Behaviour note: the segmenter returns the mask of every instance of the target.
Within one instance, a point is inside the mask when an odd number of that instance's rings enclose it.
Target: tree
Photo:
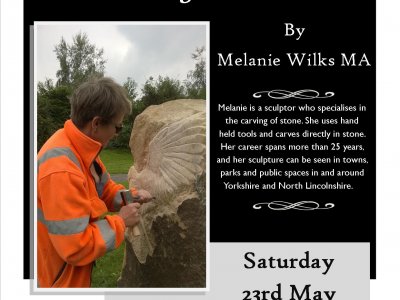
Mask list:
[[[169,100],[177,99],[181,98],[185,98],[184,87],[179,80],[173,79],[167,76],[165,77],[159,76],[156,81],[152,76],[146,81],[141,91],[143,95],[141,99],[145,107],[151,105],[155,105],[163,103]]]
[[[205,50],[205,46],[198,48],[196,48],[195,53],[192,54],[192,58],[196,61],[195,69],[190,71],[187,75],[187,79],[185,82],[186,93],[188,98],[201,99],[206,99],[206,69]]]
[[[140,114],[144,109],[145,107],[142,100],[137,98],[138,94],[137,89],[137,85],[136,81],[129,77],[128,77],[126,82],[123,85],[124,87],[127,91],[129,99],[132,101],[132,111],[127,120],[131,122],[131,125],[133,125],[133,122],[136,116]]]
[[[71,93],[71,88],[67,86],[54,86],[51,80],[47,79],[44,83],[40,82],[38,83],[37,108],[38,113],[37,116],[38,136],[37,140],[39,149],[50,136],[57,130],[63,127],[64,123],[70,116],[70,110],[69,97]]]
[[[43,82],[39,82],[37,86],[37,96],[38,106],[37,104],[38,145],[39,149],[48,138],[58,129],[63,127],[64,123],[70,116],[70,107],[69,98],[73,90],[80,84],[92,76],[103,76],[104,74],[106,60],[103,57],[103,49],[99,49],[93,44],[91,44],[85,32],[74,35],[72,45],[66,43],[65,39],[61,37],[60,43],[56,45],[54,51],[59,62],[59,69],[56,73],[57,79],[55,86],[51,80],[47,79]]]
[[[73,37],[73,41],[71,45],[67,44],[63,37],[58,45],[56,45],[54,51],[58,59],[60,68],[56,73],[57,79],[57,85],[66,85],[75,87],[86,80],[91,76],[103,76],[104,74],[106,60],[103,57],[104,51],[102,48],[98,49],[94,44],[91,44],[86,33],[78,33]]]
[[[123,86],[126,90],[131,101],[135,101],[135,100],[138,95],[138,94],[136,90],[137,88],[137,84],[135,80],[130,77],[128,77],[126,82],[123,85]]]
[[[135,117],[142,111],[138,111],[138,102],[140,102],[135,99],[138,95],[137,90],[137,82],[130,77],[129,76],[125,82],[124,81],[123,87],[127,90],[128,97],[132,104],[132,110],[130,114],[124,119],[123,124],[123,129],[115,139],[111,140],[109,146],[116,148],[125,148],[129,147],[129,143],[133,124]]]

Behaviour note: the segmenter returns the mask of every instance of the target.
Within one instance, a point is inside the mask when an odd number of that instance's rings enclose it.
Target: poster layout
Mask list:
[[[211,278],[226,275],[218,262],[235,265],[229,274],[233,282],[235,270],[264,269],[272,279],[280,271],[289,272],[296,282],[308,276],[291,272],[297,270],[318,271],[324,279],[329,272],[338,272],[328,283],[340,283],[342,291],[346,286],[346,273],[353,258],[358,257],[360,267],[354,277],[376,279],[376,235],[375,202],[376,156],[375,13],[375,1],[295,2],[275,3],[218,1],[186,1],[153,1],[134,3],[132,10],[112,7],[106,11],[80,3],[79,10],[72,10],[73,5],[50,16],[44,12],[45,0],[30,7],[25,3],[24,29],[25,53],[25,120],[29,120],[32,109],[29,81],[31,56],[29,47],[30,35],[29,27],[36,21],[156,21],[209,21],[209,40],[207,74],[207,101],[209,106],[208,143],[208,195]],[[337,291],[332,288],[313,292],[304,281],[295,288],[280,281],[268,280],[271,299],[306,299],[307,295],[314,295],[315,299],[334,299]],[[252,289],[245,279],[249,273],[238,273],[242,299],[255,299],[259,286]],[[26,247],[25,278],[32,278],[32,247]],[[32,212],[30,206],[31,190],[28,186],[25,190],[26,200],[25,220],[31,218]],[[25,165],[25,180],[30,183],[29,149],[25,149],[28,158]],[[30,223],[25,223],[25,246],[30,244]],[[274,265],[278,261],[292,261],[292,267]],[[25,123],[25,139],[29,141],[29,124]],[[253,273],[248,278],[262,278],[264,273]],[[221,286],[216,278],[214,291],[220,291]],[[210,294],[204,296],[213,298],[213,280]],[[369,286],[364,284],[361,288],[368,293]],[[333,266],[345,262],[342,269]],[[225,254],[227,261],[217,259]]]

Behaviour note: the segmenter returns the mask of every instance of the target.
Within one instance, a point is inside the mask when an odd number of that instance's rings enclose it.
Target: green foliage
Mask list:
[[[137,84],[135,80],[130,77],[128,77],[126,82],[123,85],[123,86],[126,90],[129,98],[131,101],[135,101],[136,98],[138,94],[137,91]]]
[[[110,174],[127,174],[130,168],[133,164],[132,153],[131,155],[130,149],[103,149],[100,154],[100,157],[107,169]]]
[[[152,76],[146,81],[142,89],[142,93],[143,95],[141,99],[145,107],[152,105],[160,104],[173,99],[185,98],[184,87],[179,80],[173,79],[167,76],[165,77],[159,76],[156,81]]]
[[[104,52],[102,48],[98,49],[95,45],[90,43],[86,33],[79,33],[73,37],[73,41],[71,45],[67,44],[63,37],[58,45],[56,45],[54,51],[58,59],[60,68],[55,75],[58,77],[57,85],[77,86],[92,76],[103,76],[104,74],[106,60],[103,59]]]
[[[53,86],[51,80],[47,80],[43,83],[39,83],[38,86],[37,108],[38,114],[37,120],[38,124],[38,150],[42,146],[47,139],[57,130],[63,127],[64,123],[70,117],[70,111],[69,96],[71,93],[71,88],[67,86]]]
[[[107,147],[113,148],[124,149],[129,148],[129,144],[133,123],[130,123],[126,118],[123,123],[123,127],[122,131],[118,134],[118,136],[109,142],[109,146]]]
[[[206,71],[205,50],[205,46],[198,48],[196,48],[195,53],[192,54],[192,58],[196,61],[195,69],[188,72],[187,76],[187,80],[185,82],[186,93],[188,98],[199,99],[206,99]]]
[[[123,128],[117,137],[110,142],[110,147],[117,148],[128,148],[132,129],[134,120],[136,116],[143,111],[138,111],[137,103],[136,98],[138,94],[137,91],[137,85],[136,81],[129,77],[128,77],[126,81],[123,85],[127,92],[128,97],[132,104],[132,110],[130,114],[126,116],[123,122]]]

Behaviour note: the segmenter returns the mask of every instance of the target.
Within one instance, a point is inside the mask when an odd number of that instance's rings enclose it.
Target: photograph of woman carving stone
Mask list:
[[[198,22],[142,24],[85,23],[67,24],[53,22],[35,24],[36,49],[35,80],[37,88],[37,240],[35,277],[39,289],[51,287],[106,288],[189,288],[202,290],[207,288],[206,121],[206,64],[207,24]],[[51,55],[58,62],[57,66],[49,64]]]

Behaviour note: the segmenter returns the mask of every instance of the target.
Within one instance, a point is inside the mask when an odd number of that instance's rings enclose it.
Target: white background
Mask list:
[[[0,104],[1,122],[1,218],[1,261],[0,265],[1,271],[1,299],[46,299],[50,298],[65,299],[104,299],[103,295],[30,296],[30,282],[23,279],[23,137],[23,0],[1,0],[1,100]],[[377,0],[377,142],[377,280],[371,282],[371,299],[397,299],[400,279],[400,152],[399,146],[400,110],[400,96],[398,90],[400,83],[400,2],[396,0]],[[364,30],[361,26],[357,30]]]

